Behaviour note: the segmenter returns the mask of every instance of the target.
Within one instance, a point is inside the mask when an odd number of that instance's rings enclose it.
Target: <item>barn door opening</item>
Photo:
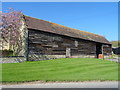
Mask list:
[[[96,47],[96,58],[100,57],[99,56],[99,54],[102,54],[102,44],[97,44]]]
[[[70,48],[66,48],[66,57],[70,57],[71,56],[71,52],[70,54],[71,50]]]

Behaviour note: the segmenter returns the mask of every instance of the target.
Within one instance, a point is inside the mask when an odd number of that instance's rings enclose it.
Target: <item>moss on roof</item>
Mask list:
[[[105,37],[95,34],[88,32],[83,31],[75,29],[61,25],[47,21],[39,19],[34,18],[32,17],[26,16],[24,17],[26,22],[26,23],[28,27],[28,28],[33,29],[39,30],[47,32],[49,32],[53,33],[67,36],[77,38],[88,40],[92,41],[106,44],[110,44],[110,43]]]

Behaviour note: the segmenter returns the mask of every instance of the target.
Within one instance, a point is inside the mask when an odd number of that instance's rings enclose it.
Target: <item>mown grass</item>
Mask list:
[[[118,63],[113,62],[105,60],[100,59],[86,58],[67,58],[65,59],[58,59],[42,61],[29,62],[17,63],[13,63],[3,64],[2,67],[2,82],[21,82],[34,81],[38,81],[38,80],[47,82],[48,81],[85,81],[98,80],[102,81],[107,80],[118,80]]]

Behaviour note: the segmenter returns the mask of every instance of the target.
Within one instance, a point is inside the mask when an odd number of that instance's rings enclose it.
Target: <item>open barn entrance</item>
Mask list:
[[[102,54],[102,44],[96,44],[96,58],[100,57],[99,56],[99,54]]]

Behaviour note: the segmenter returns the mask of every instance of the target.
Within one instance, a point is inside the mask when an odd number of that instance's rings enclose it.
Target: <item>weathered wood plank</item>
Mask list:
[[[99,48],[100,49],[99,52],[97,52],[97,49],[96,49],[98,45],[100,46],[101,44],[99,45],[99,43],[88,41],[80,39],[78,39],[70,37],[60,35],[44,32],[39,31],[35,30],[29,30],[29,52],[32,52],[40,54],[49,55],[66,55],[66,48],[70,48],[70,54],[73,55],[96,55],[96,53],[101,53],[100,52],[101,49]],[[104,48],[104,52],[108,54],[111,53],[111,47],[106,47],[108,48]],[[76,44],[77,41],[77,46]]]

